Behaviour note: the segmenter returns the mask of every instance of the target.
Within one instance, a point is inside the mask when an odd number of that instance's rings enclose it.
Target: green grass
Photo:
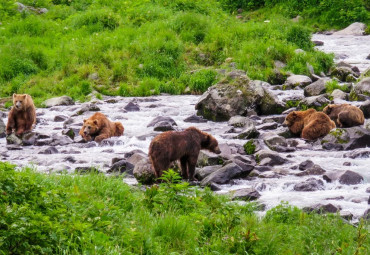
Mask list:
[[[310,40],[311,29],[301,24],[297,24],[277,11],[270,16],[270,23],[265,23],[261,18],[245,21],[236,19],[219,1],[178,0],[174,1],[154,0],[118,0],[114,1],[96,0],[85,0],[67,1],[61,0],[23,1],[25,4],[48,8],[48,13],[40,15],[31,12],[17,13],[11,4],[15,0],[0,0],[5,3],[0,11],[3,18],[0,30],[0,97],[7,97],[14,93],[27,93],[33,95],[36,105],[40,106],[42,101],[53,96],[68,95],[77,100],[84,101],[89,99],[89,93],[94,90],[104,95],[145,96],[162,93],[178,94],[189,93],[201,93],[222,78],[217,69],[231,70],[226,58],[231,58],[237,68],[245,70],[251,79],[274,80],[274,61],[279,60],[288,64],[284,71],[308,75],[307,63],[313,66],[316,72],[327,71],[332,64],[332,56],[314,50]],[[296,48],[306,49],[306,54],[294,54]],[[89,79],[91,74],[97,74],[96,79]]]
[[[344,92],[350,92],[349,87],[346,85],[340,85],[338,81],[334,80],[330,80],[332,81],[328,81],[325,85],[327,94],[328,93],[332,93],[335,89],[338,89]]]
[[[29,169],[15,170],[14,166],[4,162],[0,164],[0,254],[171,254],[334,254],[365,254],[370,249],[369,226],[363,223],[357,228],[346,223],[337,215],[327,215],[307,214],[296,208],[284,203],[268,211],[265,217],[259,218],[254,212],[257,206],[251,203],[241,205],[231,202],[229,198],[216,195],[208,189],[200,190],[179,181],[179,175],[170,170],[164,177],[164,182],[158,186],[147,187],[146,191],[124,184],[121,178],[105,176],[101,174],[76,175],[54,174],[49,175],[38,173]]]

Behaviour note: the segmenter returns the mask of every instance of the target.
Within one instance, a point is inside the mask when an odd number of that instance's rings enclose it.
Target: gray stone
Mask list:
[[[52,137],[52,141],[51,139],[50,145],[54,146],[61,145],[67,145],[73,143],[73,140],[69,137],[65,135],[63,135],[53,134]]]
[[[247,117],[239,116],[234,116],[230,118],[228,122],[228,125],[235,127],[243,127],[247,125],[247,126],[254,125],[253,121]]]
[[[300,101],[299,105],[298,106],[299,109],[302,109],[303,107],[304,106],[308,108],[314,108],[318,110],[325,107],[326,105],[331,103],[331,101],[327,99],[324,95],[321,95],[317,96],[307,97]]]
[[[62,122],[66,121],[69,117],[64,115],[56,115],[54,118],[54,122]]]
[[[366,118],[370,118],[370,100],[366,100],[368,101],[363,102],[360,106],[359,108],[363,111],[365,119]]]
[[[223,164],[224,160],[220,154],[216,154],[211,152],[207,150],[201,150],[198,156],[197,165],[198,166],[200,167],[214,165],[218,165]]]
[[[204,123],[208,121],[203,118],[203,117],[195,115],[191,115],[193,116],[190,116],[185,119],[184,118],[184,122],[195,123]]]
[[[153,130],[155,131],[159,131],[161,132],[175,130],[174,126],[170,123],[172,122],[164,121],[160,121],[162,122],[157,122],[154,126]]]
[[[288,77],[285,83],[285,85],[290,86],[290,85],[295,86],[304,87],[312,83],[312,81],[310,77],[303,75],[293,75],[289,77]]]
[[[128,155],[124,157],[127,157],[127,162],[133,165],[135,165],[139,162],[143,160],[148,160],[148,156],[145,154],[141,152],[136,152],[134,153],[130,156]]]
[[[321,94],[325,93],[326,89],[326,86],[325,86],[327,82],[331,81],[331,79],[327,78],[322,78],[318,80],[309,85],[304,88],[304,94],[306,97],[313,96],[321,95]]]
[[[6,126],[3,120],[2,119],[1,117],[0,119],[0,138],[4,138],[6,136],[5,132],[6,128]]]
[[[22,139],[21,139],[18,137],[13,133],[11,134],[10,135],[6,137],[7,144],[9,145],[13,144],[11,145],[22,145]]]
[[[355,172],[349,170],[347,171],[346,171],[341,175],[339,179],[339,183],[347,185],[355,185],[360,183],[364,180],[362,176]]]
[[[232,200],[240,200],[249,201],[256,200],[261,196],[258,191],[252,188],[243,188],[245,189],[241,189],[228,192],[232,194]]]
[[[314,166],[314,164],[311,160],[307,160],[299,164],[299,170],[306,170]]]
[[[313,42],[315,46],[323,46],[324,44],[324,42],[323,41],[313,40],[315,41],[311,41]]]
[[[304,182],[298,183],[294,186],[294,190],[297,191],[311,191],[324,190],[324,185],[323,181],[318,179],[312,178],[305,180]]]
[[[51,146],[39,152],[38,154],[55,154],[60,152],[53,146]]]
[[[120,173],[133,174],[134,165],[127,161],[128,160],[123,159],[123,160],[118,161],[113,164],[107,172],[108,173]]]
[[[360,36],[365,34],[366,26],[364,23],[356,22],[354,23],[353,23],[344,29],[333,33],[333,35],[347,35]]]
[[[329,204],[331,203],[325,205],[319,204],[315,205],[311,207],[307,207],[303,209],[304,211],[320,213],[336,213],[341,210],[340,209],[332,204]]]
[[[271,150],[276,151],[280,149],[280,147],[287,147],[287,143],[285,138],[280,136],[274,135],[273,136],[269,136],[266,138],[264,140],[265,143]]]
[[[137,163],[134,168],[133,173],[134,177],[136,178],[139,183],[147,185],[153,184],[155,180],[155,174],[152,168],[150,161],[147,159],[143,159]]]
[[[333,98],[334,99],[348,100],[348,94],[339,89],[335,89],[331,94],[331,95]]]
[[[359,158],[369,158],[370,156],[370,149],[368,148],[364,149],[359,149],[345,153],[344,156],[346,158],[350,158],[354,159]]]
[[[199,182],[200,181],[201,181],[206,177],[212,173],[216,171],[222,167],[222,165],[210,165],[212,166],[207,166],[200,168],[196,168],[195,172],[195,176]]]
[[[177,126],[177,124],[171,117],[167,117],[159,116],[157,117],[156,117],[146,126],[149,127],[153,127],[158,123],[163,122],[167,122],[173,126]]]
[[[353,89],[356,94],[363,94],[369,96],[370,96],[370,77],[366,77],[364,78],[354,86],[354,89]]]
[[[250,172],[248,170],[246,174],[241,167],[234,163],[230,163],[217,170],[209,175],[204,179],[202,180],[201,184],[202,186],[206,186],[210,184],[211,183],[221,184],[225,184],[231,181],[232,179],[242,177],[246,177],[244,176]]]
[[[136,103],[132,101],[128,103],[124,108],[124,110],[128,111],[126,112],[140,111],[140,108],[137,103]]]
[[[43,102],[43,105],[48,108],[50,107],[64,105],[74,105],[74,102],[72,98],[67,96],[63,96],[59,97],[53,98],[47,100]]]
[[[330,131],[329,134],[322,138],[321,143],[323,144],[323,148],[325,149],[329,148],[325,145],[329,144],[336,145],[333,147],[341,147],[346,150],[351,150],[368,147],[370,146],[370,131],[360,126],[348,128],[337,128]]]
[[[88,103],[90,104],[86,104],[82,105],[81,109],[80,109],[73,115],[82,115],[83,113],[91,111],[91,112],[95,112],[100,111],[100,108],[95,104]]]
[[[323,175],[326,171],[319,166],[317,165],[313,165],[313,166],[297,174],[296,175],[296,176],[300,176],[315,175]]]
[[[260,151],[256,153],[256,157],[259,159],[260,163],[260,165],[266,165],[270,166],[281,165],[287,162],[287,160],[279,155],[278,153],[272,151],[264,150],[260,150]],[[265,160],[268,159],[268,161],[265,161],[262,163],[263,160]]]
[[[345,82],[345,81],[350,82],[354,81],[356,79],[353,77],[358,77],[358,74],[354,72],[351,68],[342,66],[343,67],[338,67],[337,65],[331,72],[331,76],[335,77],[339,80]]]

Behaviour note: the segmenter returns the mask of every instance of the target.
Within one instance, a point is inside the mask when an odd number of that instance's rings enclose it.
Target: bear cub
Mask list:
[[[6,128],[6,134],[9,135],[14,131],[17,136],[21,136],[23,133],[31,131],[36,123],[36,110],[31,96],[27,94],[13,94],[13,106],[10,111],[8,115],[8,120]]]
[[[358,108],[358,107],[347,104],[343,104],[339,105],[330,104],[324,108],[323,111],[326,114],[334,121],[337,127],[351,127],[361,125],[365,124],[364,123],[364,115],[361,109]]]
[[[123,125],[119,122],[113,122],[108,119],[104,114],[98,112],[94,114],[89,118],[85,119],[82,127],[79,133],[85,141],[93,141],[100,142],[105,139],[109,138],[113,136],[119,136],[123,135],[124,129]]]
[[[217,154],[221,153],[220,149],[219,149],[217,140],[211,135],[200,130],[194,127],[190,127],[183,131],[167,131],[156,136],[151,142],[149,149],[149,156],[157,178],[161,177],[163,171],[168,169],[172,161],[180,160],[181,172],[183,178],[186,179],[194,180],[195,167],[197,162],[198,156],[201,149],[206,149]]]
[[[318,112],[314,109],[309,109],[305,111],[294,111],[288,114],[285,120],[284,124],[288,126],[290,131],[295,134],[300,134],[302,138],[309,140],[314,140],[320,137],[327,135],[330,131],[332,129],[336,127],[334,122],[323,112]]]

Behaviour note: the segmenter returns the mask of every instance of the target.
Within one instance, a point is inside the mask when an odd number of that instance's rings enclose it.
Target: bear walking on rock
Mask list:
[[[25,132],[31,131],[33,127],[36,123],[36,110],[31,96],[27,94],[13,94],[13,106],[9,113],[7,125],[6,130],[6,135],[10,135],[14,129],[16,136],[21,136]]]
[[[318,112],[314,109],[309,109],[305,111],[294,111],[288,114],[286,118],[284,123],[288,126],[290,131],[295,134],[301,134],[301,138],[309,140],[313,140],[326,135],[330,132],[330,130],[336,127],[334,122],[323,112]]]
[[[84,120],[84,124],[79,133],[85,141],[93,141],[100,142],[105,139],[109,138],[113,136],[119,136],[123,135],[124,129],[123,125],[119,122],[113,122],[108,119],[104,114],[98,112],[94,114],[89,118]]]
[[[149,156],[157,178],[161,177],[162,173],[170,167],[170,163],[176,160],[180,160],[182,176],[185,179],[194,180],[194,176],[195,168],[200,150],[205,149],[218,154],[222,152],[219,149],[217,140],[211,135],[200,130],[194,127],[190,127],[183,131],[167,131],[156,136],[152,141],[149,147]]]
[[[364,124],[364,115],[362,111],[358,107],[347,104],[343,104],[339,105],[330,104],[323,109],[323,112],[326,114],[335,122],[336,126],[341,127],[349,127],[356,126]]]

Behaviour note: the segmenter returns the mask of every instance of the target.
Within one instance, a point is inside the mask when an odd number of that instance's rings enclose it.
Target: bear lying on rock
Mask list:
[[[335,123],[323,112],[318,112],[314,109],[309,109],[305,111],[294,111],[288,114],[285,120],[284,124],[288,126],[290,131],[295,134],[300,134],[302,138],[309,140],[313,140],[326,135],[330,132],[330,130],[336,127]]]
[[[219,149],[217,140],[211,135],[200,130],[194,127],[190,127],[183,131],[167,131],[156,136],[152,141],[149,147],[149,156],[157,178],[161,177],[162,173],[170,167],[170,163],[179,159],[181,164],[182,177],[186,179],[194,180],[194,176],[195,168],[200,150],[205,149],[218,154],[222,152]]]
[[[326,114],[335,122],[336,126],[343,128],[344,127],[350,127],[362,125],[364,124],[364,115],[362,111],[358,107],[347,104],[343,104],[339,105],[330,104],[323,109],[323,112]]]
[[[79,133],[85,141],[93,141],[100,142],[105,139],[109,138],[113,136],[119,136],[123,135],[124,129],[123,125],[119,122],[113,122],[108,119],[104,114],[98,112],[94,114],[89,118],[84,120],[84,124]]]
[[[16,136],[21,136],[25,132],[31,131],[33,127],[36,123],[36,110],[31,96],[27,94],[13,94],[13,106],[9,113],[7,125],[6,130],[6,135],[10,135],[14,129]]]

